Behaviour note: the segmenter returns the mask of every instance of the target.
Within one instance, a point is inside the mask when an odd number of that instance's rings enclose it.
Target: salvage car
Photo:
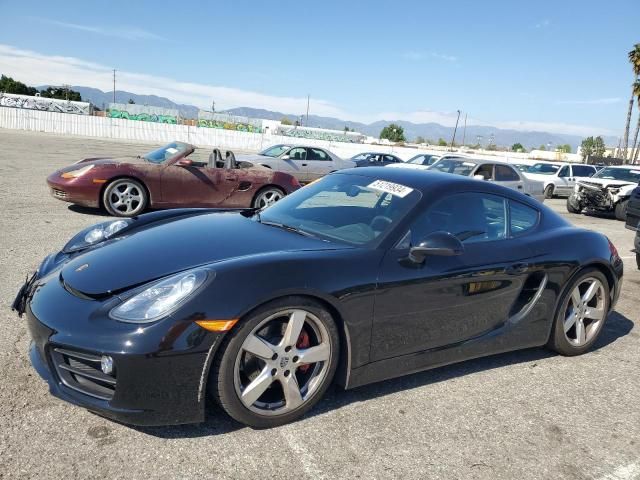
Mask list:
[[[207,207],[263,207],[271,204],[300,188],[299,180],[288,174],[257,167],[249,163],[237,162],[232,152],[228,152],[224,159],[217,148],[206,158],[198,159],[193,145],[181,142],[172,142],[162,147],[142,155],[105,158],[88,158],[52,173],[46,180],[53,198],[81,206],[97,208],[102,207],[113,216],[130,217],[140,214],[148,208]]]
[[[356,167],[375,166],[385,166],[396,163],[404,163],[401,159],[394,155],[386,153],[372,152],[365,152],[354,156],[350,159],[356,164]]]
[[[389,167],[429,171],[435,171],[473,177],[478,180],[489,181],[518,191],[532,197],[541,202],[545,199],[542,183],[528,178],[511,165],[505,162],[457,156],[444,156],[429,167],[406,163],[393,165]]]
[[[543,181],[544,185],[544,192],[545,198],[552,198],[555,196],[569,196],[573,190],[578,180],[590,177],[596,173],[597,169],[592,165],[563,163],[539,162],[530,167],[524,172],[527,177],[533,180]]]
[[[32,340],[29,356],[36,371],[48,382],[52,395],[121,422],[145,425],[173,424],[203,421],[208,396],[238,422],[255,427],[270,427],[297,420],[320,399],[332,382],[351,388],[422,370],[502,352],[545,345],[565,356],[580,355],[592,348],[620,294],[623,265],[613,244],[603,234],[575,227],[541,203],[512,189],[455,175],[375,167],[337,172],[301,189],[262,211],[197,209],[166,210],[99,224],[78,233],[57,253],[47,257],[17,295],[12,307],[25,317]]]
[[[636,232],[634,243],[634,249],[636,257],[637,268],[640,269],[640,186],[636,186],[631,193],[627,206],[625,227]]]
[[[311,182],[329,173],[343,169],[356,167],[356,163],[351,160],[344,160],[328,150],[319,147],[279,144],[268,148],[257,154],[245,155],[238,155],[238,159],[271,169],[288,173],[294,176],[302,183]]]
[[[604,213],[613,213],[618,220],[625,221],[628,202],[632,192],[640,180],[640,167],[628,166],[606,166],[589,179],[578,181],[573,192],[567,200],[567,210],[571,213],[580,213],[584,211]]]

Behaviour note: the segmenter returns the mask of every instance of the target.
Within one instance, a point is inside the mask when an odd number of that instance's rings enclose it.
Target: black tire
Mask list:
[[[550,184],[551,185],[547,185],[544,190],[544,195],[545,199],[549,199],[553,198],[554,192],[554,185]]]
[[[103,206],[110,215],[120,217],[132,217],[143,213],[147,207],[149,199],[146,188],[138,181],[132,178],[119,178],[109,183],[104,190],[102,197]],[[126,197],[126,188],[130,188],[128,197]],[[116,204],[118,199],[124,202],[120,205]]]
[[[575,207],[572,202],[572,196],[571,196],[567,198],[566,207],[568,212],[573,214],[577,214],[581,213],[581,209]]]
[[[574,356],[583,354],[590,350],[600,334],[605,323],[609,311],[610,301],[610,291],[608,281],[604,274],[598,269],[594,267],[588,267],[579,272],[567,285],[563,291],[559,305],[555,315],[547,347],[564,356]],[[576,346],[570,343],[565,334],[564,327],[564,319],[571,297],[572,291],[579,285],[589,278],[594,278],[600,281],[604,289],[603,301],[605,314],[603,319],[591,339],[581,346]]]
[[[640,253],[636,253],[636,259],[637,267],[640,271]]]
[[[615,205],[615,215],[616,219],[622,221],[626,221],[627,207],[628,203],[628,199],[626,199],[619,202]]]
[[[286,196],[286,194],[281,188],[273,186],[269,186],[260,190],[255,196],[252,202],[252,208],[265,208],[278,201]]]
[[[227,414],[237,421],[255,428],[270,428],[292,422],[300,418],[318,402],[332,382],[339,361],[340,349],[339,333],[332,317],[321,304],[305,297],[290,296],[270,302],[260,307],[244,318],[227,336],[211,368],[208,391],[211,398],[220,405]],[[236,366],[245,340],[259,328],[271,317],[285,310],[303,310],[312,314],[326,329],[330,350],[329,361],[321,363],[326,370],[311,396],[295,409],[282,414],[261,414],[249,409],[242,401],[236,389]],[[292,378],[298,375],[297,369],[303,367],[296,367],[292,371]],[[272,380],[271,386],[277,382],[283,388],[279,380]],[[250,406],[255,407],[256,402]],[[293,357],[294,363],[297,357]]]

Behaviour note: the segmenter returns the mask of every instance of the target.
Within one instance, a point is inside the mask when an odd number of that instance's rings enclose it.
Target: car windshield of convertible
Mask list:
[[[595,174],[592,178],[599,178],[617,180],[629,182],[636,183],[640,181],[640,169],[634,169],[618,168],[606,167]]]
[[[364,246],[372,244],[392,230],[402,218],[408,214],[421,198],[421,192],[406,186],[359,175],[332,174],[319,181],[309,185],[292,195],[286,197],[258,214],[254,218],[264,224],[296,233],[355,246]]]
[[[287,145],[276,145],[266,149],[261,152],[260,151],[260,155],[272,157],[274,157],[274,158],[279,156],[290,147]]]
[[[145,154],[143,158],[150,162],[155,163],[161,163],[175,156],[176,154],[184,152],[187,148],[187,144],[178,143],[174,142],[152,151]]]

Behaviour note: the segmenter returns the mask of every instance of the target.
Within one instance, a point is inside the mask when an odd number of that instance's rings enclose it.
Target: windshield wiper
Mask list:
[[[258,221],[264,225],[266,225],[278,228],[298,234],[307,237],[317,237],[311,233],[292,226],[281,223],[275,222],[265,221],[261,221],[258,212]]]

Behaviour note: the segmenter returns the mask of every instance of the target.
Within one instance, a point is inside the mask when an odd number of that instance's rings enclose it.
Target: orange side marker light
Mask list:
[[[229,330],[237,323],[239,319],[233,319],[229,320],[199,320],[195,322],[201,327],[208,331],[221,332],[225,332]]]

